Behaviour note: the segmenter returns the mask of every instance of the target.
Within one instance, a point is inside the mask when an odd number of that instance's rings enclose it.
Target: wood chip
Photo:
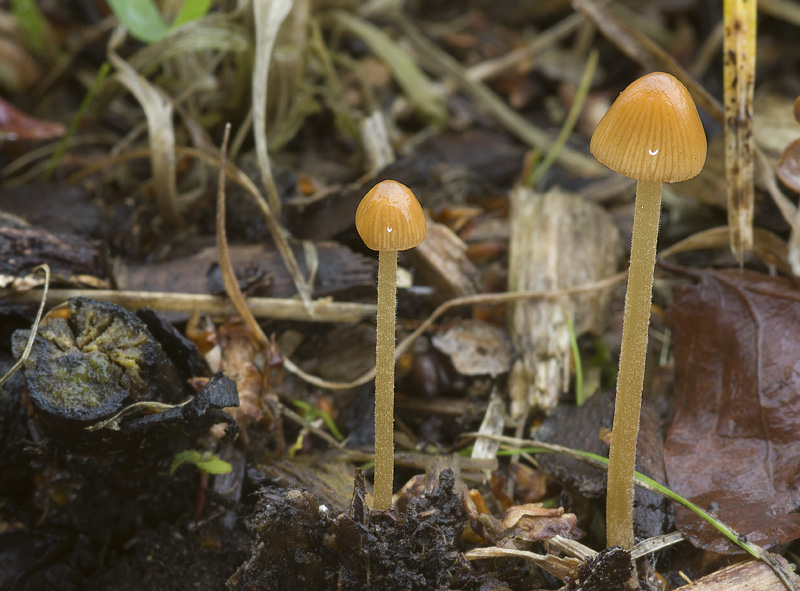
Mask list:
[[[680,587],[675,591],[747,591],[751,590],[766,591],[785,591],[785,587],[768,565],[762,562],[752,561],[747,561],[726,568],[701,578],[690,584]],[[787,562],[780,556],[774,557],[784,566],[796,588],[800,583],[800,577],[792,574]]]
[[[479,274],[477,268],[466,256],[467,246],[457,235],[446,226],[428,219],[427,238],[408,254],[417,266],[420,277],[423,281],[435,288],[436,297],[443,301],[454,298],[477,293]]]
[[[509,263],[509,291],[544,290],[579,285],[613,274],[618,268],[622,251],[619,234],[609,215],[599,205],[556,188],[543,195],[520,186],[511,193],[511,233]],[[566,318],[572,318],[575,333],[600,332],[606,321],[610,292],[604,290],[567,298],[512,303],[510,310],[510,332],[517,355],[510,377],[511,415],[518,419],[530,408],[538,408],[547,412],[555,408],[560,394],[568,389],[571,351]]]

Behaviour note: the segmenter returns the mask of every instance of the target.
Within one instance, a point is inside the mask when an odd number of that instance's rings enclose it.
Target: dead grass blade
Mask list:
[[[232,15],[214,14],[188,23],[170,32],[168,36],[161,40],[145,47],[130,57],[128,63],[143,76],[150,76],[165,62],[176,57],[195,52],[212,50],[225,53],[243,54],[252,50],[246,28],[236,22]]]
[[[253,334],[266,350],[276,348],[274,344],[268,339],[248,307],[245,299],[237,283],[229,255],[225,229],[225,185],[227,158],[227,145],[230,132],[230,123],[225,127],[225,133],[221,149],[219,181],[217,199],[217,216],[216,220],[217,244],[220,253],[219,262],[221,272],[226,291],[234,306]],[[283,364],[286,369],[301,376],[307,375],[289,359],[284,357]]]
[[[23,353],[14,365],[9,369],[7,373],[0,378],[0,386],[8,380],[22,365],[28,358],[32,349],[47,299],[50,277],[50,267],[46,264],[37,266],[33,269],[33,273],[42,270],[45,275],[45,280],[43,289],[41,293],[40,304],[30,332],[29,338]]]
[[[574,558],[561,558],[551,554],[543,555],[527,551],[512,548],[494,547],[487,548],[477,548],[469,551],[463,556],[468,560],[504,557],[518,558],[522,558],[532,562],[543,569],[562,580],[568,577],[577,578],[578,568],[582,561]]]
[[[535,127],[508,105],[487,86],[479,81],[471,79],[466,69],[453,58],[427,39],[412,21],[399,12],[394,17],[417,54],[419,62],[425,67],[441,76],[452,78],[458,85],[475,103],[479,108],[485,110],[514,135],[527,144],[544,152],[548,151],[553,140],[548,134]],[[574,173],[589,176],[606,176],[609,171],[594,159],[581,152],[565,147],[558,156],[558,162]]]
[[[273,50],[280,26],[292,8],[293,0],[253,0],[255,28],[255,59],[252,84],[253,118],[253,128],[258,162],[262,180],[266,190],[268,203],[276,215],[280,214],[281,204],[269,161],[266,129],[267,91],[270,64]]]
[[[117,47],[124,41],[126,33],[124,28],[118,27],[114,31],[109,42],[107,55],[109,61],[117,71],[112,77],[130,90],[145,112],[149,134],[150,158],[158,211],[168,224],[178,227],[185,225],[179,204],[176,183],[175,135],[172,120],[173,109],[170,101],[115,52]]]
[[[262,213],[278,250],[287,269],[291,275],[305,308],[313,316],[313,308],[310,289],[303,276],[293,252],[288,243],[286,233],[273,213],[271,209],[253,181],[240,169],[228,161],[224,168],[226,176],[241,186],[252,197]],[[68,183],[76,183],[87,176],[111,165],[129,160],[146,157],[150,154],[150,150],[134,150],[115,156],[88,166],[69,177]],[[217,155],[199,149],[182,146],[175,146],[175,154],[195,158],[213,167],[221,167],[221,161]]]
[[[789,262],[789,251],[787,245],[776,235],[771,232],[761,228],[754,228],[753,235],[753,252],[760,260],[766,264],[775,266],[782,272],[788,275],[792,275],[792,268]],[[729,247],[729,230],[726,226],[705,230],[692,235],[670,246],[659,253],[660,258],[670,257],[677,254],[696,250],[721,249]]]
[[[717,519],[701,508],[654,480],[635,471],[634,480],[636,485],[659,494],[690,509],[709,521],[724,535],[752,556],[765,563],[777,576],[788,591],[798,591],[793,581],[794,575],[769,552],[747,540],[746,536],[742,536],[725,524]],[[608,459],[595,454],[570,448],[556,444],[534,440],[500,435],[494,436],[472,432],[462,434],[460,438],[465,439],[481,437],[493,439],[513,449],[534,448],[538,450],[561,454],[573,458],[604,471],[608,470]]]
[[[593,0],[574,0],[573,5],[595,23],[600,31],[625,54],[633,60],[639,63],[648,71],[664,71],[673,75],[685,85],[699,105],[719,121],[723,121],[723,109],[719,102],[701,85],[672,57],[642,33],[627,26],[609,13]]]
[[[388,66],[397,82],[420,115],[425,119],[435,124],[444,122],[447,116],[447,110],[443,98],[434,89],[430,81],[402,47],[375,25],[348,12],[337,10],[332,13],[332,19],[337,24],[359,38]]]
[[[758,9],[765,13],[787,22],[796,26],[800,26],[800,6],[793,0],[758,0]]]
[[[226,292],[240,316],[241,316],[253,335],[259,340],[264,349],[272,348],[272,344],[263,331],[250,310],[238,285],[230,258],[226,233],[225,186],[227,158],[227,149],[231,126],[227,124],[225,128],[220,154],[220,167],[217,196],[216,227],[216,239],[219,256],[219,265]]]
[[[484,81],[498,77],[511,71],[520,72],[520,66],[525,63],[532,64],[534,56],[552,47],[577,30],[580,26],[586,22],[586,17],[579,13],[574,13],[546,30],[538,34],[527,44],[496,58],[485,60],[467,69],[467,75],[471,80]]]
[[[791,267],[791,272],[795,277],[800,277],[800,210],[786,197],[778,186],[775,176],[775,171],[768,159],[761,150],[757,148],[756,153],[759,160],[759,180],[767,190],[786,221],[792,227],[788,243],[788,260]]]

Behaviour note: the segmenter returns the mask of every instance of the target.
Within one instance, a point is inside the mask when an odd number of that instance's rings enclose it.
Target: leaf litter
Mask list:
[[[216,589],[236,570],[261,565],[275,587],[296,588],[300,577],[319,586],[388,588],[556,588],[566,576],[583,589],[623,587],[625,553],[596,552],[565,535],[593,544],[600,535],[574,523],[599,523],[590,495],[572,489],[565,465],[536,459],[529,450],[500,449],[513,460],[473,454],[457,437],[494,409],[481,440],[492,441],[515,423],[504,421],[507,357],[505,306],[524,300],[582,307],[578,293],[612,299],[612,311],[602,310],[592,335],[576,338],[586,372],[601,371],[587,355],[613,341],[615,286],[625,278],[609,269],[577,282],[529,285],[524,293],[508,293],[509,189],[520,174],[525,147],[548,150],[575,93],[574,82],[591,47],[600,48],[601,61],[586,104],[600,109],[637,72],[594,33],[594,24],[635,59],[678,71],[715,114],[720,110],[707,90],[718,87],[718,73],[700,65],[700,53],[714,54],[713,15],[698,15],[691,4],[652,10],[664,18],[647,20],[628,8],[582,0],[583,13],[544,3],[477,6],[455,19],[447,2],[399,8],[372,2],[361,9],[297,1],[211,6],[211,12],[144,47],[129,38],[102,47],[112,19],[93,26],[92,41],[52,41],[71,55],[38,84],[66,106],[57,73],[74,74],[85,88],[98,68],[86,56],[111,54],[117,76],[104,83],[93,112],[78,111],[63,158],[52,145],[30,151],[2,170],[8,184],[23,184],[53,161],[56,177],[85,187],[84,201],[103,211],[89,236],[110,241],[114,256],[138,270],[142,291],[162,282],[158,292],[101,290],[94,295],[134,308],[144,304],[166,308],[179,324],[192,309],[208,354],[239,372],[238,395],[227,384],[223,405],[242,403],[241,438],[234,444],[184,434],[192,420],[226,416],[201,391],[186,405],[135,407],[140,416],[116,415],[123,429],[138,424],[148,436],[125,432],[130,450],[119,452],[105,428],[81,457],[26,412],[20,390],[1,392],[0,435],[10,487],[0,483],[0,555],[19,559],[5,581],[63,581],[64,565],[80,563],[96,587],[122,589],[146,565],[147,580],[166,590],[202,581]],[[426,258],[412,252],[402,263],[413,280],[400,296],[398,366],[413,368],[398,379],[397,431],[399,476],[398,516],[368,515],[369,493],[357,476],[350,509],[343,500],[353,491],[352,464],[370,460],[369,361],[339,362],[368,349],[369,321],[343,326],[373,314],[364,279],[343,277],[349,252],[370,261],[353,241],[351,209],[373,177],[407,174],[442,231],[441,250]],[[179,293],[205,290],[204,258],[172,256],[196,252],[195,232],[212,241],[209,172],[221,168],[247,195],[266,229],[255,237],[248,222],[229,225],[230,254],[260,259],[249,278],[225,270],[229,287],[267,291],[248,301],[262,321],[244,330],[228,302],[211,294]],[[703,486],[680,493],[716,497],[704,505],[757,543],[796,538],[791,487],[779,478],[736,497],[707,469]],[[617,179],[593,181],[605,173],[587,154],[584,145],[593,125],[591,109],[584,109],[578,130],[533,193],[569,189],[570,197],[602,204],[625,234],[626,185]],[[714,169],[693,210],[680,187],[668,198],[665,240],[683,239],[674,255],[698,268],[708,259],[727,267],[725,227],[691,235],[717,216],[719,175]],[[233,467],[228,478],[200,484],[206,510],[186,511],[197,496],[195,478],[166,479],[167,468],[181,449],[212,448]],[[788,276],[798,248],[759,202],[754,252],[744,264],[766,271],[773,265]],[[723,415],[722,443],[754,446],[746,474],[755,473],[759,449],[783,459],[792,437],[761,437],[741,405]],[[89,295],[85,286],[115,287],[119,269],[80,268],[68,259],[50,296],[54,302]],[[561,417],[555,431],[576,431],[603,454],[598,415],[577,408]],[[39,299],[40,289],[4,293],[3,336],[30,323],[21,307]],[[499,356],[459,349],[458,329],[478,323],[494,329]],[[797,214],[770,172],[787,141],[768,150],[764,184],[791,224]],[[553,405],[571,410],[571,356],[562,352]],[[39,210],[63,211],[49,187],[27,190],[24,200]],[[39,66],[11,60],[13,84],[35,85]],[[751,400],[769,427],[777,411],[770,389]],[[753,498],[775,511],[776,531],[759,530]],[[18,238],[10,252],[29,270],[40,252]],[[236,125],[228,163],[215,146],[228,119]],[[431,346],[410,347],[421,335],[423,344],[449,337],[448,358]],[[765,13],[791,22],[793,11],[764,1]],[[344,443],[330,436],[322,417],[346,427]],[[467,523],[492,535],[482,540],[457,535]],[[444,475],[439,462],[452,471],[438,488],[419,473]],[[472,369],[487,375],[485,388],[467,387]],[[649,427],[648,447],[660,452],[659,424]],[[209,381],[208,369],[191,371],[195,390]],[[248,256],[240,243],[268,240],[274,240]],[[333,241],[343,258],[326,257],[322,239]],[[259,540],[275,560],[265,566],[257,560]],[[772,368],[771,348],[764,346],[757,367]],[[333,368],[341,371],[291,373],[296,356],[299,368]],[[64,116],[25,106],[47,123]],[[73,551],[55,529],[80,535]],[[518,434],[545,417],[533,415],[518,422]],[[241,526],[258,498],[251,535]],[[675,415],[694,426],[694,404]],[[652,348],[669,339],[656,322]],[[464,552],[498,559],[466,564]],[[607,406],[610,390],[607,383],[593,403]],[[654,511],[658,527],[669,527],[669,513]],[[656,314],[671,297],[666,289],[656,296]],[[603,473],[596,470],[591,485],[602,495]],[[786,128],[786,111],[776,111],[776,129]],[[48,21],[76,18],[45,9]],[[736,308],[739,315],[762,309],[758,303]],[[319,346],[318,330],[327,330],[328,351]],[[337,301],[315,300],[330,286]],[[270,288],[303,301],[271,298]],[[726,458],[716,463],[733,473],[736,462]],[[495,371],[476,366],[486,361],[501,362]],[[72,218],[50,232],[78,227]],[[6,55],[23,42],[11,35]],[[476,509],[466,509],[465,484]],[[300,321],[332,322],[324,329]],[[659,454],[643,457],[659,468]],[[129,528],[123,514],[144,526]],[[709,216],[685,223],[697,211]],[[123,96],[127,86],[139,105]],[[758,56],[779,69],[768,53]],[[400,546],[422,540],[424,548]],[[73,243],[62,235],[51,243]]]
[[[720,518],[756,544],[769,548],[800,537],[800,493],[797,466],[800,461],[800,443],[797,436],[797,421],[800,416],[800,399],[796,394],[800,385],[800,294],[788,280],[747,271],[707,271],[694,273],[699,282],[679,292],[667,312],[667,321],[672,330],[676,363],[675,412],[665,443],[665,463],[670,487]],[[676,507],[676,524],[680,530],[701,547],[717,552],[733,552],[730,542],[688,510]]]

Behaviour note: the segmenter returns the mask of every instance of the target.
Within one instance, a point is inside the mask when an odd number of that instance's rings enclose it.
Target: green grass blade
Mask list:
[[[582,406],[585,402],[583,387],[583,378],[582,361],[573,322],[567,313],[564,317],[566,322],[569,336],[570,346],[575,368],[575,383],[576,403],[578,407]]]
[[[69,141],[75,133],[84,117],[101,86],[110,71],[110,66],[108,62],[104,62],[99,69],[94,81],[83,100],[77,112],[71,121],[66,134],[60,141],[49,162],[43,174],[45,180],[49,179],[66,151]]]
[[[526,183],[530,187],[534,187],[556,160],[573,130],[586,98],[597,68],[599,52],[594,48],[589,54],[583,73],[572,104],[558,137],[540,164],[533,170]]]
[[[292,400],[293,404],[299,409],[305,412],[307,420],[311,421],[318,417],[321,418],[335,439],[340,442],[344,440],[344,437],[333,420],[329,413],[320,409],[314,407],[304,401],[298,400]]]

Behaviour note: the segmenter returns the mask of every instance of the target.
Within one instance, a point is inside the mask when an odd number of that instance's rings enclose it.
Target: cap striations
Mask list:
[[[427,226],[425,215],[418,201],[411,190],[401,183],[391,180],[379,182],[366,194],[357,208],[355,219],[357,231],[368,248],[378,251],[393,251],[406,250],[417,246],[425,239]]]
[[[611,169],[637,180],[667,182],[680,182],[696,176],[703,168],[707,150],[706,137],[695,104],[685,86],[669,73],[655,72],[642,77],[632,83],[621,93],[597,126],[591,139],[590,150],[599,161]]]

